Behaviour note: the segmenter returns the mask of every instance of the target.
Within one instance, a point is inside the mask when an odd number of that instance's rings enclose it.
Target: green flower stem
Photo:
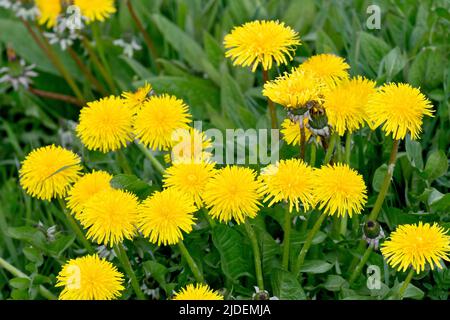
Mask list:
[[[305,219],[302,223],[300,228],[300,232],[302,233],[306,233],[307,229],[308,229],[309,221],[311,216],[311,212],[306,213],[305,211]]]
[[[198,283],[205,283],[204,278],[198,266],[192,257],[189,253],[186,247],[183,242],[184,241],[179,241],[178,246],[180,250],[181,254],[188,264],[194,276],[194,277]]]
[[[289,205],[286,205],[284,226],[284,234],[283,251],[282,262],[282,266],[285,270],[289,270],[290,245],[290,241],[291,227],[292,223],[291,222],[291,214],[289,211]]]
[[[269,99],[271,98],[267,98],[268,102],[268,105],[270,113],[271,123],[272,129],[277,129],[278,127],[278,123],[276,111],[274,103]],[[262,70],[263,82],[264,84],[269,81],[269,77],[268,70],[263,70],[265,69]]]
[[[333,155],[333,153],[338,137],[337,133],[333,133],[330,139],[330,140],[325,156],[323,163],[325,165],[329,163],[330,162]]]
[[[257,282],[257,285],[260,290],[264,290],[264,285],[263,274],[262,269],[261,256],[258,243],[256,236],[256,235],[252,226],[247,220],[244,224],[247,234],[251,242],[254,258],[255,269]]]
[[[54,51],[51,46],[48,42],[45,37],[41,36],[40,38],[27,21],[23,19],[20,19],[33,39],[36,43],[46,55],[63,77],[69,86],[72,90],[79,101],[84,102],[84,97],[81,91],[71,75]],[[38,26],[39,33],[41,32]]]
[[[203,207],[201,211],[203,212],[203,213],[211,228],[212,230],[216,225],[216,223],[214,219],[210,216],[208,211],[204,208]]]
[[[310,160],[309,162],[311,167],[315,167],[317,151],[317,147],[314,141],[310,144],[311,145],[310,154]]]
[[[349,165],[350,167],[351,152],[351,148],[352,134],[349,132],[348,131],[346,135],[345,148],[345,163]]]
[[[25,274],[21,271],[12,265],[10,264],[5,260],[0,257],[0,268],[2,268],[9,272],[14,276],[19,278],[23,278],[30,279],[30,277]],[[57,297],[42,285],[39,286],[39,291],[41,295],[49,300],[57,300]]]
[[[319,217],[313,227],[308,234],[308,235],[299,255],[293,269],[294,274],[300,276],[300,270],[304,262],[307,253],[312,243],[312,240],[319,230],[324,220],[327,215],[324,211]]]
[[[69,226],[75,234],[80,242],[91,255],[95,252],[91,244],[87,239],[72,215],[66,210],[66,207],[64,201],[60,198],[58,198],[58,202],[67,219],[67,222]]]
[[[157,60],[158,60],[158,55],[154,44],[150,36],[143,25],[136,13],[133,7],[132,2],[131,0],[126,0],[126,4],[129,12],[132,18],[138,29],[144,38],[144,40],[151,54],[152,58],[155,63],[156,71],[159,71],[159,68]]]
[[[119,149],[121,150],[117,150],[117,160],[125,174],[133,174],[133,172],[127,158],[126,157],[123,151],[123,150]]]
[[[305,160],[306,144],[306,134],[304,126],[299,121],[300,129],[300,156],[299,154],[300,159]]]
[[[121,243],[114,245],[114,250],[121,264],[131,281],[131,284],[139,300],[145,300],[146,298],[140,287],[139,283],[135,274],[133,270],[129,259],[127,254],[124,249]]]
[[[141,144],[137,142],[135,143],[142,152],[150,161],[155,169],[161,173],[162,175],[165,173],[165,169],[161,163],[157,160],[151,151]]]
[[[413,270],[415,269],[411,268],[403,284],[400,288],[398,292],[398,296],[401,301],[403,298],[403,296],[408,286],[411,281],[415,271]]]
[[[383,203],[388,190],[389,189],[395,166],[398,150],[399,144],[399,140],[394,140],[393,147],[392,147],[388,164],[388,170],[384,178],[382,186],[378,195],[374,206],[369,216],[366,220],[367,221],[369,220],[376,221],[377,219]],[[367,243],[363,240],[361,240],[358,245],[356,252],[361,255]],[[358,258],[356,256],[352,261],[349,268],[349,272],[355,268],[358,262]]]
[[[352,273],[349,279],[349,281],[350,287],[360,274],[364,266],[368,260],[372,251],[373,251],[373,246],[371,245],[369,245],[366,250],[360,261]]]
[[[70,47],[68,47],[67,50],[69,54],[74,61],[77,65],[80,70],[91,83],[103,96],[107,96],[109,94],[104,87],[96,78],[85,64],[79,57],[75,51]]]
[[[379,213],[390,185],[394,170],[397,157],[398,150],[399,144],[399,140],[394,140],[393,146],[391,151],[389,160],[388,165],[388,169],[384,178],[383,183],[375,203],[373,208],[369,216],[368,220],[376,221]]]
[[[89,39],[84,35],[82,35],[81,39],[84,47],[88,53],[90,58],[92,62],[98,70],[108,85],[109,89],[113,92],[117,92],[117,89],[113,79],[106,69],[100,61],[97,55],[89,41]]]

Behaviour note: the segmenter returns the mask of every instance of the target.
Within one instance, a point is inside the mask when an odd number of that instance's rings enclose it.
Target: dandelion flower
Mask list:
[[[290,145],[300,145],[301,135],[299,123],[291,120],[292,119],[287,118],[282,122],[281,127],[281,132],[283,136],[283,140],[284,140]],[[312,135],[311,132],[306,126],[308,119],[306,116],[304,119],[305,137],[305,141],[308,141]]]
[[[264,203],[270,200],[269,207],[276,203],[283,201],[289,203],[289,210],[291,213],[294,206],[297,212],[299,211],[299,204],[302,203],[305,210],[307,210],[314,205],[314,197],[313,193],[314,175],[313,169],[307,165],[302,160],[296,159],[291,159],[287,160],[282,160],[273,165],[273,163],[262,170],[260,177],[263,183],[262,189],[266,196]]]
[[[371,96],[376,92],[375,87],[375,82],[361,77],[356,77],[356,78],[343,80],[325,92],[324,97],[324,106],[329,123],[340,136],[342,136],[347,132],[353,133],[363,125],[366,118],[366,110],[368,102]]]
[[[352,214],[360,214],[367,200],[367,193],[366,186],[362,177],[358,172],[352,169],[347,164],[337,164],[333,166],[329,165],[324,166],[320,169],[315,171],[314,196],[319,205],[319,209],[324,211],[329,215],[343,216],[347,213],[352,218]]]
[[[124,277],[112,263],[100,258],[96,255],[90,255],[75,259],[71,259],[65,264],[57,277],[57,282],[56,287],[65,287],[58,298],[61,300],[112,300],[121,297],[121,292],[125,289],[123,285],[124,281]]]
[[[102,22],[112,14],[116,13],[116,9],[114,4],[114,0],[74,0],[74,5],[79,7],[82,15],[87,18],[88,22],[98,21]]]
[[[209,214],[222,222],[228,222],[233,219],[239,224],[245,222],[246,217],[253,218],[258,214],[260,201],[263,195],[261,191],[262,186],[261,182],[256,180],[256,173],[252,170],[248,168],[233,166],[227,166],[217,172],[213,178],[207,183],[203,197],[206,207],[210,209]]]
[[[412,87],[408,84],[400,83],[390,83],[382,86],[376,94],[372,96],[367,107],[368,118],[372,127],[377,127],[381,125],[383,130],[388,135],[392,134],[393,139],[401,140],[405,138],[406,134],[410,133],[412,139],[417,139],[421,130],[423,115],[432,116],[433,112],[431,102],[417,89]]]
[[[38,22],[41,25],[46,25],[49,29],[55,26],[57,22],[57,19],[62,10],[61,0],[35,0],[35,4],[39,11],[39,15]]]
[[[198,163],[207,162],[211,160],[212,154],[206,150],[212,147],[211,139],[208,138],[204,132],[201,132],[194,128],[190,128],[188,129],[180,129],[176,130],[173,136],[173,146],[171,152],[171,159],[173,163],[185,162],[190,163],[194,162]]]
[[[183,239],[183,232],[190,233],[195,223],[195,219],[193,215],[197,210],[192,199],[189,195],[175,189],[169,188],[160,192],[156,192],[144,201],[139,207],[139,228],[144,236],[150,239],[150,242],[160,245],[172,245],[176,244]]]
[[[120,243],[125,239],[132,239],[136,232],[135,226],[138,221],[138,200],[136,196],[129,192],[111,188],[100,192],[95,195],[85,204],[84,209],[79,216],[80,223],[88,230],[87,236],[98,244],[108,245],[112,247],[116,244]]]
[[[81,110],[79,124],[76,129],[77,135],[85,146],[90,150],[98,150],[104,153],[117,150],[126,146],[127,142],[132,142],[132,124],[133,114],[131,110],[126,107],[123,100],[113,96],[89,103]]]
[[[313,73],[322,81],[326,84],[329,85],[333,83],[338,80],[348,78],[348,70],[350,67],[345,61],[344,59],[340,57],[333,54],[318,54],[320,55],[315,55],[309,58],[300,65],[300,69],[307,73]]]
[[[381,252],[386,259],[388,264],[399,271],[405,271],[411,266],[418,273],[424,270],[427,263],[433,271],[435,266],[440,269],[442,269],[441,259],[446,261],[450,261],[450,236],[447,235],[447,230],[437,224],[431,224],[419,222],[418,224],[399,225],[395,231],[391,233],[390,238],[382,244]]]
[[[298,69],[293,69],[291,73],[286,73],[272,81],[267,82],[264,86],[262,94],[274,102],[279,104],[287,108],[300,108],[305,106],[308,102],[320,100],[320,95],[323,85],[317,77],[312,73],[307,73],[297,68]]]
[[[142,107],[137,113],[134,124],[134,131],[137,137],[144,145],[153,149],[167,150],[174,145],[173,137],[174,133],[177,129],[187,129],[192,117],[188,112],[188,107],[183,101],[173,96],[167,95],[160,96],[153,96],[143,103]]]
[[[192,285],[194,284],[189,284],[184,288],[177,292],[174,296],[173,300],[224,300],[223,296],[217,292],[212,290],[208,285],[200,284]]]
[[[264,70],[270,70],[274,61],[279,65],[288,63],[288,59],[292,61],[296,46],[300,45],[300,40],[297,33],[282,22],[274,21],[252,21],[233,29],[224,39],[224,44],[226,50],[225,56],[232,59],[234,65],[248,66],[252,66],[252,72],[254,72],[260,63]]]
[[[30,195],[39,199],[46,200],[50,200],[57,197],[61,197],[65,196],[67,191],[74,182],[79,178],[81,169],[80,160],[79,156],[72,152],[59,146],[52,145],[33,150],[25,159],[22,163],[19,173],[20,177],[20,183],[23,189]]]
[[[214,176],[215,171],[213,163],[202,162],[204,163],[196,162],[180,162],[174,164],[166,170],[164,177],[164,185],[167,187],[176,189],[181,192],[191,196],[198,207],[202,207],[202,195],[205,190],[206,183]]]
[[[102,191],[107,190],[111,188],[110,183],[112,176],[108,173],[104,171],[95,171],[85,175],[79,179],[69,191],[67,199],[67,205],[70,210],[77,219],[83,210],[86,203],[95,195]]]
[[[147,100],[148,96],[152,91],[152,87],[150,84],[146,83],[143,87],[138,88],[135,92],[126,92],[122,93],[122,97],[124,101],[126,106],[127,106],[135,113],[139,110],[143,103]]]

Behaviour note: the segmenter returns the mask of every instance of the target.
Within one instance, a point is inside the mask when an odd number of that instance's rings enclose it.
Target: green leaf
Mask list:
[[[67,235],[61,237],[57,239],[49,245],[49,252],[54,255],[54,256],[59,257],[72,245],[76,238],[76,236],[74,235]]]
[[[425,170],[424,170],[428,178],[428,180],[432,181],[440,177],[445,174],[448,170],[448,161],[446,156],[444,152],[440,150],[435,150],[430,154],[428,158],[425,166]]]
[[[43,257],[42,252],[38,249],[34,247],[26,247],[22,250],[26,258],[30,261],[36,263],[37,266],[41,266],[43,262]]]
[[[387,175],[388,170],[388,166],[385,164],[384,164],[379,167],[376,170],[373,177],[372,184],[373,189],[377,192],[379,192],[383,183],[386,173]]]
[[[409,298],[417,300],[421,300],[424,296],[424,292],[422,290],[410,283],[406,289],[404,293],[403,298]],[[402,285],[403,283],[399,284]]]
[[[405,143],[406,147],[406,151],[407,157],[410,163],[413,167],[415,167],[420,170],[423,170],[423,166],[422,149],[421,144],[417,141],[412,140],[409,135],[407,135]]]
[[[435,212],[449,212],[450,210],[450,193],[449,193],[447,194],[446,194],[438,200],[437,200],[432,203],[431,204],[431,209]]]
[[[165,278],[168,272],[168,269],[163,265],[155,261],[147,261],[143,263],[143,267],[146,272],[158,282],[161,287],[165,289],[166,287],[166,280]],[[172,292],[167,292],[166,290],[166,294],[170,295]]]
[[[147,198],[153,191],[157,189],[157,187],[148,184],[134,175],[124,174],[121,174],[114,176],[110,183],[113,188],[118,189],[126,190],[135,194],[138,198],[143,199]]]
[[[10,280],[9,283],[13,288],[20,290],[25,290],[29,288],[30,284],[30,279],[26,278],[14,278]]]
[[[280,269],[275,269],[273,273],[271,280],[274,295],[281,300],[306,300],[306,296],[303,289],[298,281],[296,276],[290,272]]]
[[[234,281],[243,276],[253,277],[252,251],[251,248],[242,235],[234,228],[225,225],[219,224],[212,231],[212,236],[213,242],[220,254],[222,271],[224,272],[225,276]]]
[[[365,59],[366,64],[371,68],[373,72],[377,72],[382,59],[384,58],[391,49],[385,41],[380,38],[376,37],[371,34],[361,31],[360,33],[359,31],[360,49],[362,54]]]
[[[403,70],[408,60],[406,54],[402,53],[399,47],[396,47],[389,52],[382,60],[380,64],[379,72],[378,73],[378,78],[384,73],[386,81],[391,81],[399,72]]]
[[[324,284],[323,285],[326,290],[336,292],[341,290],[342,286],[345,286],[343,285],[347,284],[347,280],[346,280],[340,276],[336,275],[328,275],[328,276]]]
[[[14,239],[23,240],[32,244],[38,248],[43,249],[46,247],[46,238],[44,234],[39,230],[35,228],[27,226],[23,226],[25,227],[8,228],[8,235]]]
[[[300,270],[301,272],[308,273],[318,274],[328,272],[333,266],[334,265],[323,260],[306,260]]]
[[[422,50],[416,57],[412,63],[409,70],[408,77],[408,82],[412,85],[416,87],[420,87],[424,88],[431,89],[438,87],[442,82],[444,78],[444,72],[445,68],[442,67],[446,64],[445,58],[441,51],[435,48],[427,47]]]

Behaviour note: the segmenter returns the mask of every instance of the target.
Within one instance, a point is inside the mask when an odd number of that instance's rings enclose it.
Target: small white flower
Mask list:
[[[123,39],[118,39],[114,40],[113,44],[115,45],[123,48],[123,54],[129,58],[132,58],[134,54],[134,51],[140,51],[142,48],[137,42],[134,37],[133,39],[132,37],[131,42],[127,42]]]
[[[32,78],[38,75],[34,70],[35,66],[34,64],[27,66],[24,60],[20,60],[19,65],[12,67],[4,67],[0,69],[0,83],[9,83],[13,88],[16,92],[22,85],[27,90],[32,82]]]
[[[13,5],[11,1],[9,0],[0,0],[0,8],[11,9],[11,8]]]

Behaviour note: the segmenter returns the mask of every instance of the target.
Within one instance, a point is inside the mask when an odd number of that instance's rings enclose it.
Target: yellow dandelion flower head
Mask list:
[[[291,73],[286,73],[272,81],[266,82],[263,89],[262,94],[274,102],[279,104],[287,108],[298,108],[303,107],[310,101],[316,101],[320,100],[320,96],[323,85],[319,78],[316,77],[314,73],[306,73],[298,68],[291,70]]]
[[[139,228],[144,236],[149,238],[150,242],[159,245],[172,245],[176,244],[183,239],[183,232],[188,233],[192,231],[195,220],[193,213],[197,211],[192,198],[187,194],[173,188],[169,188],[160,192],[156,192],[144,201],[139,207]]]
[[[52,145],[50,146],[42,147],[34,150],[28,154],[23,162],[19,172],[21,186],[30,196],[45,200],[50,200],[57,197],[64,197],[71,184],[78,180],[82,167],[80,164],[81,161],[79,156],[72,152],[59,146]]]
[[[166,95],[153,96],[143,103],[142,107],[137,113],[134,123],[134,132],[138,139],[146,146],[155,149],[167,150],[174,145],[173,136],[177,129],[187,129],[188,125],[191,121],[191,116],[188,111],[188,107],[181,99],[165,94]]]
[[[184,288],[183,288],[178,292],[174,294],[173,300],[224,300],[223,296],[217,292],[212,290],[208,285],[200,284],[192,285],[194,284],[189,284]]]
[[[102,22],[117,11],[114,4],[114,0],[74,0],[74,5],[79,7],[82,15],[87,18],[88,22],[98,21]]]
[[[342,57],[337,56],[333,54],[320,54],[312,56],[302,63],[299,68],[307,73],[315,73],[318,78],[327,84],[331,84],[335,81],[342,79],[349,78],[348,70],[350,67],[345,61]]]
[[[239,224],[245,222],[245,218],[255,218],[259,210],[260,200],[263,196],[262,187],[262,183],[256,179],[256,173],[252,169],[235,166],[228,166],[219,170],[212,179],[210,179],[205,188],[203,199],[208,209],[210,209],[209,214],[220,221],[227,223],[233,219]]]
[[[291,120],[288,118],[282,122],[281,126],[281,130],[282,136],[284,141],[290,145],[299,145],[300,143],[301,137],[301,133],[299,123]],[[306,127],[305,128],[305,140],[308,141],[312,135],[310,130]],[[304,125],[306,125],[309,119],[305,117],[304,120]]]
[[[344,216],[347,213],[351,218],[353,214],[360,214],[367,200],[367,188],[361,175],[356,171],[352,169],[347,165],[338,163],[333,166],[327,165],[315,171],[314,196],[315,200],[319,205],[319,209],[330,215]]]
[[[386,240],[382,245],[381,251],[390,266],[400,271],[406,271],[409,267],[413,267],[416,273],[423,271],[427,263],[433,271],[435,267],[442,269],[441,259],[446,261],[450,261],[450,237],[445,229],[437,224],[431,224],[419,222],[418,224],[401,225],[390,235],[390,239]]]
[[[389,83],[381,87],[376,94],[372,96],[368,104],[367,109],[368,118],[374,128],[382,125],[383,131],[388,135],[392,134],[392,137],[397,140],[405,138],[406,134],[410,133],[412,139],[417,139],[422,129],[422,120],[424,115],[433,116],[432,103],[421,93],[419,89],[411,87],[409,84],[399,83]]]
[[[57,22],[57,19],[62,10],[61,0],[35,0],[35,4],[39,12],[38,23],[41,25],[46,25],[49,29],[55,26]]]
[[[297,32],[287,26],[283,22],[275,21],[262,21],[256,20],[235,28],[228,34],[224,37],[224,44],[226,50],[225,56],[232,59],[234,65],[240,65],[244,67],[251,66],[254,73],[260,63],[265,71],[271,69],[274,61],[279,65],[288,63],[288,59],[292,60],[296,47],[301,43]]]
[[[347,132],[353,132],[360,128],[363,125],[366,118],[366,111],[368,102],[371,96],[376,93],[375,82],[358,76],[358,77],[351,79],[345,79],[341,81],[336,85],[332,86],[324,93],[324,106],[329,123],[338,134],[342,137]]]
[[[100,258],[96,255],[90,255],[70,260],[63,266],[57,277],[57,282],[56,287],[64,287],[59,297],[60,300],[113,300],[119,298],[124,289],[124,277],[111,262],[105,260]]]
[[[164,183],[165,187],[176,189],[181,192],[190,195],[193,199],[196,205],[199,207],[203,206],[202,195],[205,190],[206,183],[213,177],[215,173],[214,164],[205,162],[178,162],[180,163],[175,163],[167,169],[164,175]]]
[[[111,96],[87,104],[80,112],[79,123],[76,130],[78,136],[86,147],[90,150],[97,150],[106,153],[110,151],[115,151],[126,146],[127,142],[132,142],[132,128],[133,114],[131,110],[125,106],[124,101],[117,97]]]
[[[122,95],[121,95],[127,107],[131,108],[131,110],[135,113],[139,110],[142,105],[147,99],[149,95],[152,91],[152,87],[149,83],[145,83],[142,87],[138,88],[135,92],[123,92]]]
[[[100,192],[95,195],[85,204],[84,209],[79,215],[79,220],[84,228],[88,229],[87,236],[94,241],[99,244],[112,246],[121,242],[125,239],[132,239],[136,232],[136,225],[138,221],[138,198],[133,194],[126,191],[111,188]]]
[[[289,211],[291,212],[295,205],[296,211],[299,211],[299,203],[303,204],[304,209],[307,210],[314,205],[314,193],[313,195],[314,178],[315,178],[313,169],[306,164],[302,160],[296,159],[289,159],[287,160],[281,160],[275,164],[272,164],[268,166],[261,171],[260,178],[263,183],[263,187],[262,189],[266,195],[264,202],[271,200],[269,204],[269,207],[276,203],[283,201],[289,203]]]
[[[67,206],[77,219],[83,210],[86,203],[95,195],[100,192],[111,188],[110,183],[112,176],[108,173],[104,171],[95,171],[85,175],[78,180],[68,192],[67,201]]]
[[[205,133],[193,128],[188,129],[179,129],[175,131],[172,137],[173,142],[173,146],[171,152],[171,159],[173,163],[184,162],[192,163],[193,162],[201,163],[204,162],[208,162],[212,159],[212,154],[206,150],[212,147],[212,143],[211,139],[207,137]]]

